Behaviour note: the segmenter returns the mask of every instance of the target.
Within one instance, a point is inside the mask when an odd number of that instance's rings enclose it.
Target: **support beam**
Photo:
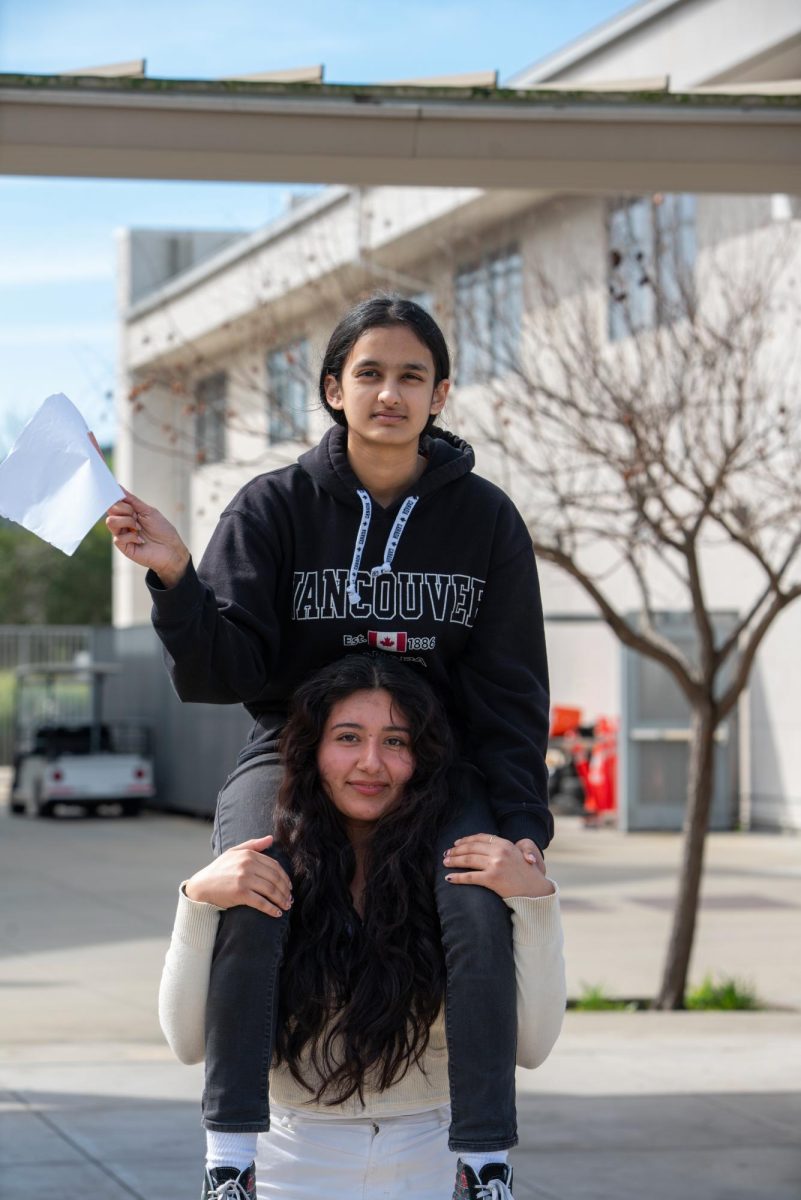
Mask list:
[[[801,193],[801,96],[728,95],[514,91],[482,88],[371,86],[154,80],[118,80],[0,76],[0,174],[132,178],[468,186],[613,193],[649,191]]]

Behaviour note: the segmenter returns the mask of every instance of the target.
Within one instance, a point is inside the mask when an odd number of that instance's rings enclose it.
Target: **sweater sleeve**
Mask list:
[[[213,949],[221,910],[214,905],[195,902],[186,897],[182,885],[171,939],[162,974],[159,993],[159,1022],[169,1046],[180,1061],[189,1064],[202,1061],[205,1053],[205,1013]]]
[[[232,508],[223,513],[197,570],[191,562],[179,584],[167,589],[151,570],[145,579],[153,601],[152,618],[154,627],[163,644],[168,667],[176,691],[181,700],[214,703],[253,702],[268,683],[280,651],[280,623],[278,615],[278,584],[281,574],[281,549],[274,528]]]
[[[542,609],[537,570],[531,541],[516,510],[512,509],[512,529],[499,537],[499,562],[492,564],[470,639],[456,667],[456,686],[468,738],[471,758],[484,774],[500,834],[513,842],[529,836],[543,851],[553,836],[553,821],[548,808],[547,768],[545,762],[549,725],[549,685]],[[511,545],[515,550],[507,557],[501,557]]]
[[[566,988],[562,930],[558,897],[557,893],[540,898],[512,897],[505,901],[512,911],[513,941],[517,983],[517,1017],[518,1021],[517,1064],[533,1070],[544,1062],[555,1044],[561,1029],[566,1003]]]
[[[563,943],[558,894],[540,898],[514,897],[505,901],[512,912],[513,938],[517,983],[517,1062],[521,1067],[536,1068],[547,1058],[560,1032],[566,999]],[[194,902],[185,897],[182,885],[173,931],[162,974],[159,993],[159,1022],[169,1046],[180,1061],[187,1064],[203,1061],[205,1052],[205,1013],[213,949],[221,910],[213,905]]]

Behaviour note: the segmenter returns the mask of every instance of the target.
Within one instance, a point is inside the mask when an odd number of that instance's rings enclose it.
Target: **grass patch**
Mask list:
[[[698,1011],[757,1011],[764,1007],[752,985],[745,981],[723,976],[716,980],[708,974],[698,986],[687,990],[684,1009]],[[610,997],[602,985],[593,985],[582,983],[580,995],[574,1000],[569,1001],[567,1007],[574,1011],[599,1012],[624,1012],[647,1011],[652,1009],[652,1002],[645,998],[619,999]]]
[[[14,702],[15,676],[14,671],[0,671],[0,720],[10,720],[13,712]]]
[[[582,984],[582,990],[580,996],[569,1006],[576,1011],[596,1012],[601,1011],[636,1011],[643,1006],[637,1001],[616,1000],[609,997],[604,990],[602,985],[594,985]]]
[[[748,1011],[758,1010],[761,1006],[755,990],[748,982],[725,976],[716,981],[710,975],[706,975],[700,985],[688,990],[685,999],[685,1007],[689,1010]]]

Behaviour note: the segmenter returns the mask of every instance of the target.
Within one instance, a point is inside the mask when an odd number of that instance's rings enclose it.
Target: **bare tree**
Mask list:
[[[484,406],[483,436],[508,466],[539,557],[559,567],[589,596],[622,644],[661,664],[680,687],[691,709],[691,726],[682,871],[657,1008],[682,1007],[695,929],[705,841],[714,786],[716,732],[739,702],[760,645],[779,614],[801,594],[801,431],[798,419],[798,301],[793,299],[792,243],[766,232],[758,258],[742,262],[731,252],[707,252],[695,270],[678,226],[671,234],[663,220],[660,238],[646,246],[631,225],[610,244],[609,294],[586,276],[558,286],[542,272],[532,274],[522,337],[510,338],[509,371],[490,388],[492,403]],[[740,608],[734,627],[723,633],[715,628],[715,573],[725,554],[738,559],[741,584],[726,606]],[[658,609],[667,607],[691,613],[696,642],[693,654],[684,653],[658,630]]]

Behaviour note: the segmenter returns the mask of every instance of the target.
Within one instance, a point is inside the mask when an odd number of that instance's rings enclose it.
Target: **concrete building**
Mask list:
[[[497,479],[516,499],[524,483],[482,437],[477,417],[489,386],[504,378],[502,345],[536,319],[532,272],[546,271],[567,289],[580,287],[606,307],[610,340],[623,334],[613,302],[609,301],[609,244],[622,220],[652,242],[666,217],[682,232],[680,252],[691,271],[702,273],[720,248],[749,257],[781,240],[789,255],[801,255],[799,200],[786,196],[679,196],[666,198],[571,195],[550,191],[336,186],[305,199],[268,227],[236,238],[212,232],[125,231],[120,239],[120,338],[119,433],[116,458],[120,478],[173,520],[198,558],[223,506],[242,483],[255,474],[291,461],[328,426],[316,400],[316,371],[329,330],[350,299],[374,289],[402,291],[430,307],[445,329],[456,355],[456,388],[446,423],[475,442],[479,472]],[[793,4],[772,0],[759,8],[742,0],[645,0],[555,55],[516,74],[509,85],[697,89],[783,86],[801,77],[801,15]],[[731,730],[721,798],[722,820],[801,830],[801,680],[787,675],[787,645],[801,642],[801,603],[779,620],[759,655],[748,698]],[[619,647],[583,593],[547,564],[542,573],[555,701],[582,707],[586,718],[621,713],[627,666]],[[138,569],[115,557],[114,620],[121,628],[148,621],[149,607]],[[747,605],[749,581],[734,558],[717,561],[711,582],[714,607],[730,613]],[[682,723],[666,693],[659,729]],[[657,321],[656,313],[641,313],[643,326]],[[647,769],[638,786],[647,791]]]

